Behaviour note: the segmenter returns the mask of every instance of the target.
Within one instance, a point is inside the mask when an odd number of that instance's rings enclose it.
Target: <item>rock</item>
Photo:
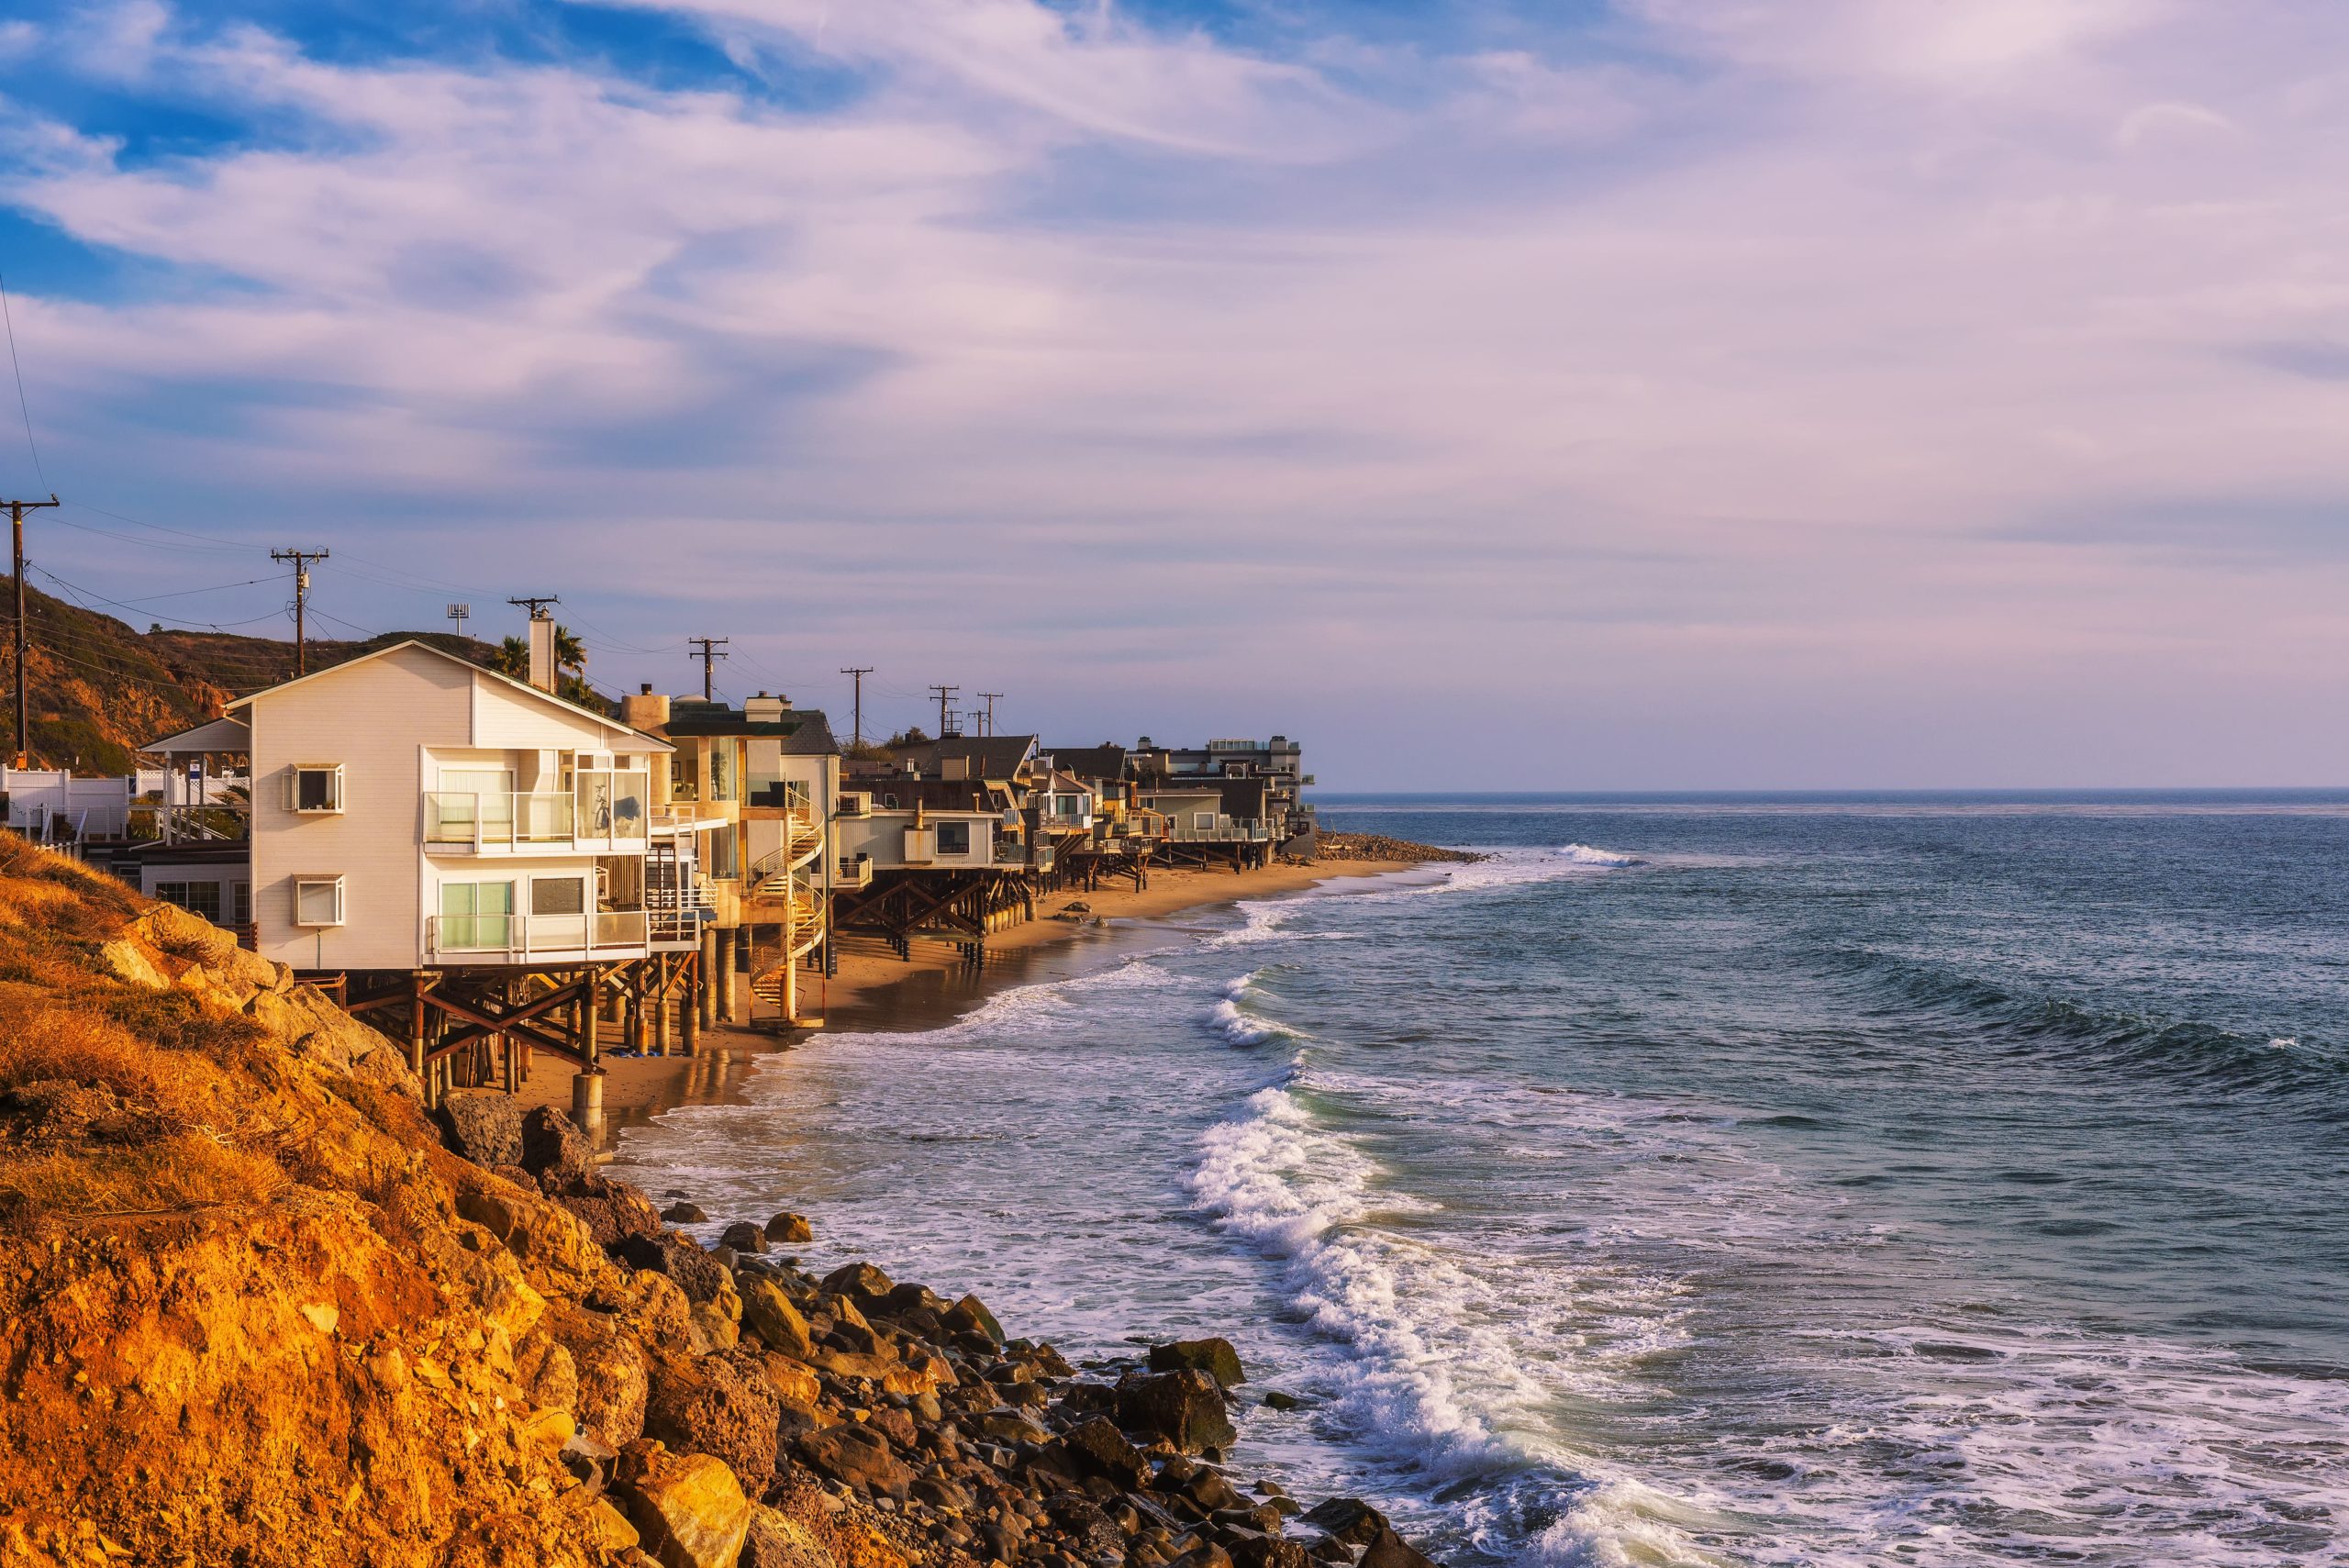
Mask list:
[[[1182,1485],[1181,1493],[1209,1512],[1238,1509],[1242,1507],[1244,1499],[1222,1474],[1216,1469],[1201,1466]]]
[[[725,1267],[686,1238],[674,1232],[664,1232],[656,1237],[625,1236],[611,1250],[616,1259],[632,1267],[666,1274],[681,1287],[690,1302],[715,1300],[730,1284]]]
[[[834,1568],[835,1558],[809,1529],[779,1511],[762,1506],[754,1506],[740,1562],[741,1568]]]
[[[587,1139],[565,1113],[552,1106],[536,1106],[523,1114],[520,1131],[521,1146],[517,1163],[536,1175],[556,1174],[566,1175],[585,1172],[590,1168],[592,1149]]]
[[[451,1151],[479,1165],[520,1164],[523,1155],[523,1115],[515,1099],[495,1088],[451,1089],[436,1113],[444,1142]]]
[[[805,1216],[786,1211],[775,1214],[765,1223],[764,1235],[769,1242],[785,1244],[810,1243],[813,1240],[812,1227]]]
[[[634,1525],[641,1533],[643,1550],[666,1568],[736,1568],[751,1523],[751,1505],[734,1473],[721,1461],[706,1454],[669,1454],[656,1441],[630,1443],[620,1456],[618,1488]]]
[[[1173,1372],[1184,1367],[1195,1367],[1229,1389],[1248,1381],[1248,1374],[1240,1368],[1240,1352],[1232,1348],[1230,1339],[1177,1340],[1173,1344],[1150,1346],[1150,1370],[1153,1372]]]
[[[1437,1568],[1431,1559],[1413,1548],[1390,1528],[1381,1529],[1367,1546],[1359,1561],[1359,1568]]]
[[[1150,1478],[1150,1462],[1108,1418],[1097,1416],[1075,1426],[1063,1435],[1063,1441],[1078,1459],[1081,1470],[1100,1475],[1127,1491],[1145,1489]]]
[[[607,1314],[565,1305],[548,1313],[548,1327],[572,1360],[577,1401],[573,1410],[583,1426],[610,1447],[618,1448],[640,1436],[650,1386],[642,1344]]]
[[[1070,1539],[1071,1548],[1081,1559],[1092,1560],[1107,1554],[1122,1554],[1125,1542],[1122,1533],[1095,1501],[1080,1492],[1062,1492],[1048,1497],[1045,1506],[1049,1516]]]
[[[1188,1368],[1150,1375],[1130,1374],[1119,1385],[1118,1422],[1127,1429],[1165,1440],[1186,1454],[1229,1448],[1237,1439],[1226,1410],[1220,1386],[1208,1373]]]
[[[902,1501],[907,1496],[914,1473],[893,1454],[886,1439],[861,1425],[846,1424],[803,1435],[794,1440],[795,1452],[806,1462],[823,1474],[863,1493],[885,1495]]]
[[[1301,1407],[1302,1402],[1297,1396],[1275,1389],[1265,1394],[1263,1402],[1267,1408],[1281,1411],[1294,1410]]]
[[[540,1178],[551,1201],[581,1220],[597,1245],[608,1249],[629,1236],[658,1236],[662,1228],[658,1214],[649,1200],[633,1189],[586,1171],[564,1174],[550,1173]]]
[[[1303,1546],[1297,1542],[1275,1537],[1261,1535],[1232,1544],[1230,1549],[1235,1568],[1308,1568],[1309,1560]]]
[[[1222,1546],[1207,1540],[1172,1560],[1166,1568],[1233,1568],[1233,1560]]]
[[[674,1355],[659,1356],[652,1367],[643,1432],[677,1452],[709,1454],[723,1461],[739,1475],[764,1477],[776,1469],[778,1398],[753,1358],[715,1353],[701,1358]]]
[[[1306,1521],[1327,1535],[1351,1546],[1365,1546],[1381,1533],[1392,1529],[1384,1514],[1358,1498],[1337,1497],[1319,1504],[1303,1515]]]
[[[1005,1339],[1000,1324],[974,1295],[964,1295],[944,1316],[944,1322],[949,1329],[957,1332],[980,1334],[998,1346]]]
[[[777,1284],[771,1280],[753,1279],[741,1282],[742,1325],[774,1351],[804,1362],[813,1354],[813,1343],[806,1319]]]
[[[638,1547],[641,1540],[640,1533],[623,1513],[607,1498],[598,1498],[590,1508],[587,1518],[588,1535],[599,1552],[608,1555],[615,1555]]]
[[[742,1254],[758,1254],[767,1251],[768,1239],[761,1227],[750,1221],[737,1221],[726,1227],[720,1237],[720,1244]]]
[[[688,1201],[679,1200],[662,1211],[661,1218],[669,1224],[696,1224],[707,1222],[707,1215],[702,1209]]]
[[[874,1265],[864,1262],[843,1266],[823,1279],[821,1288],[828,1292],[854,1299],[876,1302],[885,1298],[894,1287],[889,1276]]]

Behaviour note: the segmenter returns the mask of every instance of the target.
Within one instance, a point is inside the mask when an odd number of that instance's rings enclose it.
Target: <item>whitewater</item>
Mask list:
[[[897,1273],[976,1287],[1008,1321],[1080,1357],[1174,1332],[1228,1333],[1252,1370],[1239,1461],[1305,1495],[1367,1494],[1454,1563],[2349,1563],[2341,1512],[2349,1492],[2349,1178],[2343,1173],[2344,951],[2330,920],[2349,861],[2343,802],[2270,796],[2097,802],[2069,795],[2040,811],[2020,798],[1341,802],[1334,823],[1487,851],[1491,859],[1257,901],[1154,930],[1090,974],[1004,992],[941,1030],[832,1037],[763,1066],[744,1105],[684,1108],[627,1136],[618,1173],[725,1214],[799,1208],[817,1219],[816,1262],[871,1256]]]

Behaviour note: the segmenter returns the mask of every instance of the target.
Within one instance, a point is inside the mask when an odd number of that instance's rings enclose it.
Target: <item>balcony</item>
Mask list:
[[[872,861],[868,854],[838,857],[834,887],[841,890],[860,890],[870,885],[873,875]]]
[[[1166,838],[1176,842],[1255,843],[1270,841],[1272,835],[1272,824],[1261,819],[1221,817],[1212,828],[1187,821],[1171,823]]]
[[[512,962],[596,956],[640,956],[648,951],[651,936],[647,910],[629,910],[565,915],[500,915],[438,916],[428,918],[427,948],[433,959],[460,958],[480,962]]]
[[[425,848],[435,852],[498,855],[643,850],[651,816],[641,792],[598,790],[586,807],[573,792],[427,792],[423,798]],[[610,777],[642,779],[640,774]]]

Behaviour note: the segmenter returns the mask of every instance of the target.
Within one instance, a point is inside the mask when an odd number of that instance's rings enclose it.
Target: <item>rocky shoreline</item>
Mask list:
[[[1148,1357],[1071,1367],[1049,1344],[1009,1336],[978,1300],[946,1297],[861,1263],[817,1277],[793,1261],[807,1224],[792,1215],[731,1225],[707,1249],[639,1192],[605,1175],[567,1116],[476,1090],[428,1116],[402,1050],[195,915],[146,902],[81,867],[0,837],[0,1568],[141,1562],[251,1568],[352,1562],[381,1568],[1421,1568],[1427,1562],[1361,1501],[1298,1502],[1226,1470],[1244,1372],[1223,1341],[1160,1345]]]
[[[1431,863],[1476,863],[1490,858],[1481,853],[1435,846],[1378,834],[1324,832],[1316,835],[1316,859],[1336,862],[1379,862],[1410,864]]]
[[[456,1097],[440,1117],[450,1147],[574,1216],[614,1262],[666,1283],[685,1303],[683,1344],[664,1344],[649,1363],[640,1399],[629,1370],[604,1363],[540,1369],[576,1407],[584,1425],[562,1450],[571,1475],[602,1503],[607,1536],[674,1568],[772,1568],[861,1560],[884,1544],[908,1563],[1164,1568],[1431,1568],[1375,1508],[1357,1498],[1326,1499],[1309,1511],[1270,1481],[1245,1485],[1224,1468],[1246,1375],[1234,1348],[1222,1338],[1154,1345],[1145,1356],[1070,1365],[1049,1343],[1009,1336],[974,1296],[949,1299],[860,1262],[816,1277],[782,1250],[813,1239],[807,1220],[794,1213],[730,1223],[709,1250],[674,1225],[707,1225],[708,1217],[686,1202],[658,1213],[644,1194],[596,1173],[584,1140],[558,1109],[529,1110],[485,1090]]]

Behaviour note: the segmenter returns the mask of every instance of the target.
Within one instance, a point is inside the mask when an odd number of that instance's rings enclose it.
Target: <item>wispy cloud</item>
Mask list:
[[[2186,559],[2159,497],[2191,496],[2196,516],[2263,516],[2349,488],[2338,344],[2349,339],[2349,227],[2338,148],[2349,144],[2348,23],[2329,8],[2262,0],[2223,17],[2156,0],[1805,0],[1772,6],[1634,0],[1573,30],[1533,10],[1471,37],[1353,38],[1344,8],[1290,14],[1281,50],[1116,7],[996,0],[644,0],[629,17],[703,31],[734,65],[693,81],[628,70],[628,50],[332,50],[230,17],[128,4],[0,46],[164,110],[234,116],[251,134],[133,158],[120,126],[28,96],[0,106],[0,200],[57,233],[217,281],[98,302],[59,289],[18,305],[61,461],[100,504],[208,526],[346,528],[466,584],[560,584],[610,628],[602,669],[673,680],[677,671],[624,651],[716,630],[794,680],[884,649],[903,680],[1000,679],[1074,729],[1313,726],[1337,776],[1431,784],[1442,761],[1392,758],[1381,717],[1401,700],[1448,715],[1464,747],[1504,725],[1534,730],[1512,783],[2176,779],[2221,753],[2255,775],[2310,780],[2349,764],[2349,743],[2281,725],[2269,746],[2162,758],[2080,717],[2207,692],[2212,725],[2337,700],[2341,551],[2271,528],[2258,551]],[[437,600],[353,582],[350,614],[379,624],[438,612]],[[1910,744],[1888,747],[1879,719],[1909,695],[1933,706]],[[2233,636],[2249,695],[2210,687],[2213,641]],[[2051,542],[2050,517],[2096,518]]]

